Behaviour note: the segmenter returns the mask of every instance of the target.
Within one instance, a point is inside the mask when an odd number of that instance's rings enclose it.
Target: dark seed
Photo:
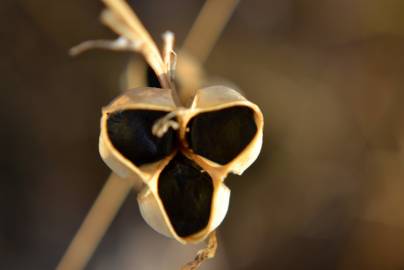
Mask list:
[[[147,68],[146,72],[147,86],[152,87],[158,88],[162,88],[158,78],[153,69],[148,65]]]
[[[136,165],[138,166],[149,163],[155,162],[162,159],[171,153],[176,145],[176,132],[170,128],[160,139],[152,134],[152,127],[156,121],[167,114],[167,112],[151,110],[124,110],[111,113],[109,116],[107,122],[108,135],[114,147],[125,157]]]
[[[173,160],[165,167],[160,176],[158,186],[158,192],[168,216],[175,231],[181,237],[189,236],[205,228],[209,222],[213,190],[213,184],[211,178],[208,173],[204,172],[196,163],[188,159],[181,154],[177,154]]]
[[[254,118],[254,111],[248,107],[240,106],[236,106],[216,111],[203,113],[197,115],[188,124],[189,131],[187,134],[187,139],[189,146],[195,153],[221,165],[226,164],[234,159],[251,141],[254,137],[257,131],[257,127]]]

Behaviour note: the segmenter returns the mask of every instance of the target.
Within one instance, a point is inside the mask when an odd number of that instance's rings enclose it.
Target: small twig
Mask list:
[[[203,262],[215,256],[218,244],[217,242],[216,231],[214,231],[210,234],[207,247],[203,249],[199,250],[194,260],[188,263],[181,268],[181,270],[194,270],[200,267]]]
[[[176,59],[176,55],[174,51],[174,42],[175,38],[174,37],[174,33],[170,32],[171,31],[167,31],[162,35],[164,44],[163,56],[163,60],[167,68],[167,73],[173,85],[175,75]]]
[[[204,5],[185,40],[182,50],[183,50],[189,53],[201,63],[205,61],[232,14],[239,1],[240,0],[206,0]]]
[[[123,179],[112,173],[105,184],[103,188],[86,217],[56,269],[59,270],[75,270],[84,269],[106,231],[122,205],[130,191],[135,184],[134,179]]]
[[[167,66],[162,57],[158,48],[149,34],[146,30],[141,22],[134,12],[124,0],[103,0],[107,7],[108,8],[101,13],[101,21],[107,26],[121,36],[115,41],[108,41],[104,40],[90,41],[85,42],[73,48],[70,53],[74,55],[93,48],[101,48],[115,50],[131,50],[141,53],[150,67],[154,70],[163,88],[171,89],[175,90],[171,81],[168,72],[171,68]],[[172,37],[170,41],[173,47],[174,38]],[[179,100],[174,101],[179,102]]]
[[[144,43],[138,51],[144,55],[146,61],[155,72],[157,75],[163,88],[167,88],[172,89],[170,81],[168,77],[167,70],[157,46],[135,13],[125,1],[119,0],[102,0],[108,8],[107,12],[102,12],[101,21],[116,32],[132,40],[142,40]]]
[[[94,40],[86,41],[77,45],[70,49],[69,53],[73,56],[76,56],[88,50],[96,48],[120,51],[138,51],[140,47],[142,42],[140,41],[136,41],[138,42],[131,41],[123,37],[119,37],[119,38],[113,41],[109,40]]]

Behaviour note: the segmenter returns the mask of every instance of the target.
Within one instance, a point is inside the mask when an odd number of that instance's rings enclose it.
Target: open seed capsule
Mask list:
[[[205,164],[211,173],[219,177],[224,177],[230,172],[240,174],[254,162],[260,152],[262,144],[263,124],[263,117],[259,107],[248,101],[240,94],[234,90],[223,86],[213,86],[198,90],[188,114],[183,115],[183,125],[180,135],[181,139],[193,155],[193,159],[200,164]]]
[[[99,142],[99,148],[101,156],[108,166],[116,173],[122,177],[126,177],[135,174],[139,176],[145,181],[151,177],[157,168],[161,165],[162,161],[175,151],[178,140],[176,131],[169,129],[162,138],[157,137],[152,134],[152,126],[159,119],[176,108],[172,99],[171,94],[169,89],[150,88],[138,88],[126,92],[114,100],[107,106],[103,108],[101,122],[101,130]]]
[[[190,108],[177,108],[172,99],[171,90],[156,88],[142,88],[128,91],[103,108],[99,148],[102,157],[109,167],[120,176],[125,177],[135,174],[141,178],[145,184],[138,196],[138,202],[142,215],[148,224],[157,231],[167,236],[172,237],[183,243],[200,242],[220,224],[227,213],[230,191],[223,182],[229,172],[241,173],[256,159],[261,148],[263,123],[262,114],[256,105],[248,101],[236,91],[223,86],[199,89]],[[160,135],[153,134],[154,126],[168,126]],[[171,128],[170,121],[174,121],[177,131]]]
[[[181,153],[177,153],[170,161],[165,160],[166,166],[157,173],[148,183],[144,189],[138,196],[138,200],[141,212],[143,217],[150,226],[157,231],[169,237],[175,238],[182,243],[198,242],[206,238],[223,220],[227,212],[230,194],[230,190],[223,184],[222,180],[213,178],[196,163]]]

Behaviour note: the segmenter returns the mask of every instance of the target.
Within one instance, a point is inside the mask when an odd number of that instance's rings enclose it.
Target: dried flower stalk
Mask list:
[[[217,240],[216,231],[213,231],[209,237],[208,242],[208,244],[206,248],[199,250],[197,254],[193,260],[182,267],[181,270],[194,270],[199,268],[203,262],[215,256],[217,248]]]
[[[134,179],[123,179],[113,173],[112,173],[108,179],[82,224],[56,269],[61,270],[83,269],[89,260],[105,233],[133,186],[140,184]]]
[[[174,81],[176,61],[177,57],[173,49],[174,45],[174,34],[170,32],[164,33],[163,38],[164,45],[162,54],[136,15],[126,2],[119,0],[102,0],[108,8],[101,13],[101,21],[107,26],[117,33],[120,37],[114,41],[100,40],[86,41],[71,49],[70,54],[76,55],[90,49],[97,48],[121,51],[130,51],[137,52],[143,55],[146,61],[156,74],[162,87],[171,90],[173,98],[177,105],[181,104],[176,91]],[[140,179],[130,178],[122,179],[113,173],[109,178],[61,261],[56,269],[60,270],[71,269],[83,269],[99,243],[131,189],[135,186],[140,187]],[[196,22],[184,47],[191,51],[197,56],[199,61],[204,61],[238,1],[230,0],[217,1],[218,5],[208,0]],[[209,237],[208,246],[198,252],[194,260],[183,267],[183,270],[197,269],[204,261],[215,256],[217,245],[216,234],[214,230]],[[160,127],[156,127],[157,133],[164,133],[165,129],[172,124],[169,119]],[[203,35],[205,44],[195,49],[196,37],[200,40]],[[210,37],[206,37],[206,31],[201,33],[202,25],[210,31]],[[215,11],[215,19],[209,23],[207,19]]]
[[[231,16],[239,1],[240,0],[223,0],[219,1],[215,0],[207,0],[204,5],[192,27],[187,37],[181,50],[183,50],[192,55],[195,59],[201,63],[205,61],[224,28]]]
[[[132,51],[137,52],[143,55],[146,61],[155,72],[161,84],[162,88],[174,89],[174,85],[170,77],[175,64],[175,55],[173,51],[174,41],[174,35],[170,32],[166,32],[162,38],[165,43],[164,60],[153,40],[136,15],[124,1],[118,0],[102,0],[108,8],[101,13],[101,21],[120,36],[117,40],[113,41],[101,40],[86,41],[72,48],[70,52],[73,56],[88,50],[96,48],[123,51]],[[174,100],[178,101],[174,93]]]

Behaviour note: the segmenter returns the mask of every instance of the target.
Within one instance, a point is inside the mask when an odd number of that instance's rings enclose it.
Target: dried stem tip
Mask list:
[[[216,231],[213,231],[209,237],[208,244],[204,249],[199,250],[194,260],[188,263],[181,268],[181,270],[193,270],[197,269],[201,266],[203,262],[215,256],[218,244],[217,242]]]

